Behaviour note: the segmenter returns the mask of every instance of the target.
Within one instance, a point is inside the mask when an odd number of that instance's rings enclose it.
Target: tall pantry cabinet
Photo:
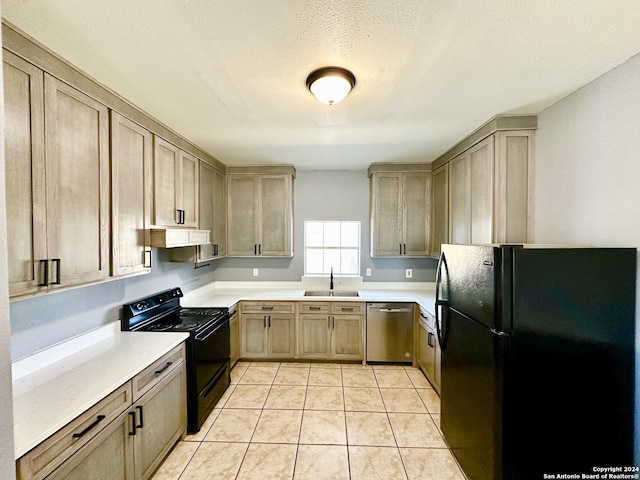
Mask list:
[[[7,207],[10,297],[44,290],[102,280],[109,276],[109,120],[107,107],[7,51],[3,51],[4,65],[6,161],[7,185]]]

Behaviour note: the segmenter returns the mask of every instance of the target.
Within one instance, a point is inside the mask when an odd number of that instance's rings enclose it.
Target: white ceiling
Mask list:
[[[107,0],[2,0],[2,14],[8,21],[228,165],[243,164],[292,163],[299,169],[363,169],[373,162],[430,162],[495,114],[503,113],[535,113],[640,52],[640,1],[634,0]],[[305,87],[306,76],[314,69],[329,65],[345,66],[358,78],[355,89],[340,105],[327,106],[314,99]]]

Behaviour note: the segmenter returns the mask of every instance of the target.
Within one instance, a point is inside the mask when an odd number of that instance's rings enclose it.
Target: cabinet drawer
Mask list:
[[[298,305],[299,313],[329,313],[330,309],[330,304],[325,302],[300,302]]]
[[[360,314],[364,313],[364,303],[340,302],[332,302],[331,305],[331,314]]]
[[[266,314],[271,313],[294,313],[294,302],[242,302],[241,307],[241,313],[264,313]]]
[[[419,312],[419,319],[421,323],[423,323],[428,326],[431,330],[435,330],[435,318],[422,307],[420,307]]]
[[[17,476],[18,480],[37,479],[42,479],[56,468],[104,429],[132,404],[132,394],[131,383],[127,382],[102,400],[72,421],[53,435],[18,460],[17,465]]]
[[[155,362],[133,378],[132,383],[132,387],[133,401],[135,401],[173,371],[181,365],[185,357],[184,344],[181,344]]]

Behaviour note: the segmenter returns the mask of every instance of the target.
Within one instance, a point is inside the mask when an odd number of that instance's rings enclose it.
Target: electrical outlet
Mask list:
[[[259,272],[258,268],[253,268],[253,276],[256,277],[258,276],[258,272]]]
[[[406,278],[412,278],[412,269],[406,269]]]
[[[369,277],[370,276],[372,275],[372,271],[371,268],[366,268],[366,272],[365,275]]]

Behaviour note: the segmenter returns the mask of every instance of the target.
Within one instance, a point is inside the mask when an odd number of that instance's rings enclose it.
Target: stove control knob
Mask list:
[[[138,310],[143,310],[147,306],[146,302],[140,302],[136,304],[135,307]]]

